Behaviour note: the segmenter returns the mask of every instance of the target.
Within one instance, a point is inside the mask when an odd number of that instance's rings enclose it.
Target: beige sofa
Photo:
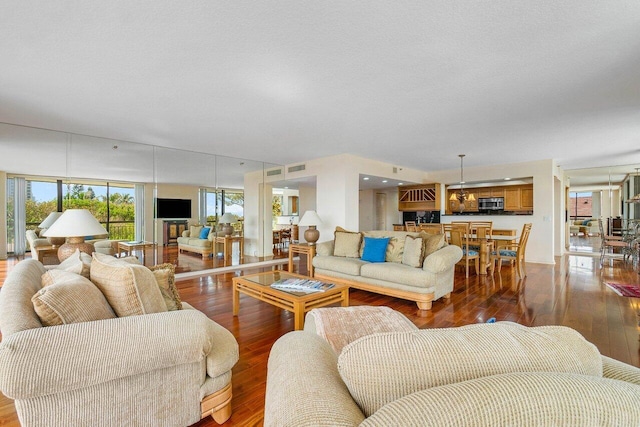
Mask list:
[[[61,286],[70,286],[64,281],[43,288],[44,277],[74,274],[60,269],[46,270],[39,261],[28,259],[17,264],[8,275],[0,293],[0,390],[14,401],[21,424],[25,426],[115,425],[191,425],[209,414],[221,424],[231,415],[231,370],[238,359],[238,345],[232,334],[202,313],[183,303],[183,309],[171,311],[157,285],[147,281],[152,287],[142,291],[142,284],[152,271],[143,266],[122,266],[123,261],[108,257],[113,265],[102,262],[102,270],[96,271],[96,260],[100,255],[94,255],[90,268],[91,282],[98,283],[98,272],[103,284],[117,280],[119,274],[109,274],[111,268],[132,272],[139,290],[120,301],[128,303],[143,300],[143,314],[116,317],[117,309],[109,299],[110,307],[98,304],[102,297],[98,286],[77,275],[73,275],[74,282],[89,287],[94,294],[87,303],[78,302],[79,295],[69,294],[66,299],[60,299]],[[56,312],[65,322],[57,326],[43,326],[48,319],[34,309],[36,293],[41,303],[56,304],[52,296],[59,295]],[[100,312],[105,313],[101,320],[77,321],[78,316],[94,316]],[[157,309],[150,309],[152,299]],[[70,320],[71,316],[76,316],[76,323]]]
[[[574,220],[570,225],[570,234],[577,235],[581,233],[585,236],[591,236],[589,235],[597,236],[600,234],[599,225],[597,219],[590,219],[588,220]]]
[[[400,298],[415,301],[421,310],[430,310],[433,301],[443,297],[448,298],[453,289],[455,264],[463,257],[460,247],[445,244],[443,236],[438,250],[425,257],[423,261],[415,267],[402,263],[405,256],[405,242],[408,236],[415,238],[425,235],[420,233],[399,231],[372,231],[364,232],[360,248],[346,256],[337,256],[336,242],[340,243],[341,231],[336,230],[336,240],[318,243],[313,261],[316,277],[336,282],[348,284],[350,287]],[[385,262],[375,263],[364,261],[359,257],[363,252],[364,237],[387,237],[391,239],[387,248]]]
[[[348,344],[337,354],[326,339],[308,329],[287,333],[274,344],[269,357],[264,420],[265,427],[310,426],[330,425],[335,426],[528,426],[575,425],[620,426],[640,425],[640,369],[600,355],[597,349],[574,330],[555,326],[528,328],[508,321],[454,328],[378,333],[361,337]]]
[[[202,259],[205,259],[212,255],[216,249],[215,244],[215,237],[224,236],[224,234],[221,230],[216,231],[214,227],[211,228],[206,239],[199,238],[201,227],[203,226],[190,226],[189,230],[185,230],[180,237],[177,238],[179,253],[184,251],[197,253],[202,255]]]

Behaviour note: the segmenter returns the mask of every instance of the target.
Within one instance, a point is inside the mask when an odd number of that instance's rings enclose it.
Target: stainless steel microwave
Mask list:
[[[493,198],[478,198],[478,210],[485,210],[489,211],[496,210],[504,210],[504,198],[500,197]]]

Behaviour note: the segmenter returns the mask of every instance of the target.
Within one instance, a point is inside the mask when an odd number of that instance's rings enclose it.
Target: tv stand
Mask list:
[[[163,246],[167,246],[171,244],[177,244],[177,238],[181,236],[183,232],[187,229],[188,220],[163,220]]]

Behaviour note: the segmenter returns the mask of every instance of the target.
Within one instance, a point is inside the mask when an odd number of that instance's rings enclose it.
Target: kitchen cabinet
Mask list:
[[[474,195],[475,201],[466,201],[464,212],[478,212],[478,198],[497,197],[504,198],[504,212],[529,212],[533,211],[533,184],[525,184],[523,185],[500,186],[492,187],[470,188],[464,188],[468,193]],[[448,214],[459,212],[459,202],[456,200],[450,200],[452,194],[454,194],[459,190],[451,189],[447,189],[446,200],[447,201],[446,210]]]
[[[404,186],[398,187],[398,211],[404,211],[414,212],[417,211],[429,211],[440,210],[440,191],[441,185],[437,183],[430,184],[426,184],[410,186]]]

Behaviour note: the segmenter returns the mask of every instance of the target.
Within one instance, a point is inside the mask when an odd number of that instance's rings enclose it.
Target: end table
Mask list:
[[[307,258],[307,270],[310,277],[314,277],[314,268],[312,262],[313,258],[316,253],[316,249],[315,245],[310,245],[307,243],[289,243],[289,256],[288,269],[289,273],[293,273],[293,257],[295,253],[300,254],[306,254]]]

